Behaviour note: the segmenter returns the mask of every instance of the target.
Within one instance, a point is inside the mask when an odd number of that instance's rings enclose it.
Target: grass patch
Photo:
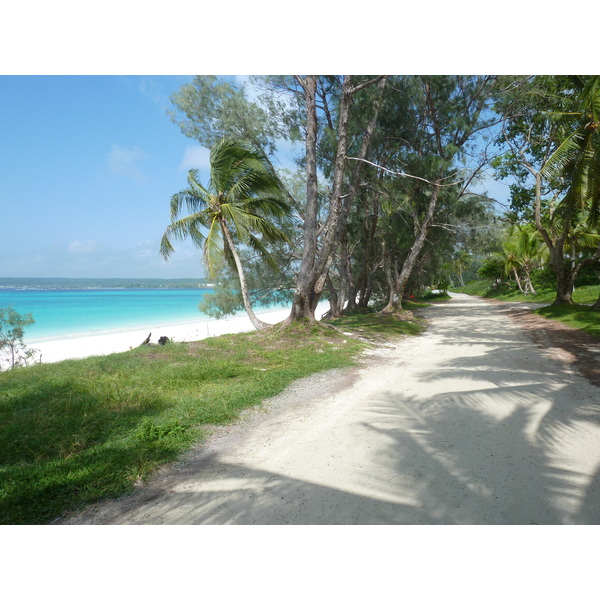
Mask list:
[[[570,306],[551,306],[543,307],[533,312],[545,317],[559,321],[570,327],[587,333],[600,339],[600,311],[596,310],[589,306],[582,305]]]
[[[492,288],[490,282],[486,280],[476,280],[469,283],[462,287],[454,289],[451,291],[488,298],[492,298],[503,301],[552,303],[556,296],[556,290],[553,288],[541,288],[537,289],[538,294],[532,294],[526,295],[522,294],[514,284],[509,285],[505,283],[496,288]],[[597,300],[600,293],[600,285],[594,285],[592,286],[582,286],[575,289],[573,295],[573,299],[576,303],[583,304],[592,304]]]
[[[330,329],[299,324],[282,332],[275,330],[221,336],[197,342],[138,348],[129,352],[51,364],[41,364],[0,373],[0,524],[42,524],[50,522],[68,511],[105,498],[120,496],[131,491],[136,482],[145,478],[160,466],[173,461],[206,435],[207,426],[233,421],[242,410],[280,392],[293,381],[319,371],[349,366],[365,347],[364,339],[379,342],[402,335],[419,333],[424,327],[408,313],[403,316],[369,314],[355,315],[338,320],[335,324],[356,335],[349,337]]]
[[[337,327],[356,336],[378,344],[390,342],[397,339],[401,336],[412,335],[417,335],[423,331],[426,323],[413,315],[412,310],[428,306],[426,303],[410,302],[402,302],[406,310],[399,313],[391,314],[372,313],[368,314],[357,312],[350,314],[338,319],[333,319],[328,322]]]

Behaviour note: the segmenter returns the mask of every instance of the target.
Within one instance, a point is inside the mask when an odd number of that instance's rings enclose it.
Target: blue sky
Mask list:
[[[2,232],[0,239],[0,276],[57,277],[202,277],[199,252],[189,244],[177,244],[175,254],[166,264],[158,253],[159,241],[169,221],[169,202],[171,195],[185,187],[187,169],[207,167],[208,151],[182,134],[165,111],[171,107],[168,96],[192,78],[182,76],[0,76],[0,197]]]
[[[167,114],[167,109],[172,107],[168,97],[193,78],[184,76],[128,76],[114,75],[16,76],[0,75],[0,199],[2,230],[0,238],[0,277],[158,277],[171,278],[203,276],[200,252],[189,243],[177,242],[173,256],[166,263],[158,253],[160,239],[169,222],[169,200],[173,194],[186,186],[187,170],[198,167],[203,180],[208,178],[208,150],[183,135]]]

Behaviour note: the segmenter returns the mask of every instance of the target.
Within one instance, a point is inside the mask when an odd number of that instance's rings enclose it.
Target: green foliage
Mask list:
[[[197,180],[198,170],[190,170],[188,174],[189,187],[172,196],[170,207],[171,221],[161,239],[160,252],[166,260],[174,251],[172,239],[190,239],[202,251],[209,278],[214,279],[228,265],[236,270],[245,309],[256,328],[261,326],[252,309],[238,247],[249,248],[272,268],[277,269],[277,262],[269,252],[269,245],[287,244],[286,223],[292,210],[283,198],[284,192],[281,182],[263,153],[251,149],[238,139],[227,137],[213,144],[210,154],[210,180],[206,188]],[[231,292],[227,301],[221,309],[214,298],[207,300],[207,311],[226,314],[231,310]],[[181,216],[185,209],[189,214]]]
[[[490,281],[484,280],[476,280],[468,283],[464,286],[452,289],[455,292],[462,293],[505,301],[521,301],[543,303],[550,303],[554,300],[556,293],[556,289],[554,285],[547,287],[540,287],[535,296],[521,294],[514,284],[504,283],[498,286],[493,287]],[[594,285],[590,286],[583,286],[575,289],[573,295],[574,302],[581,304],[593,304],[597,299],[600,292],[600,285]]]
[[[419,296],[420,299],[428,301],[446,300],[450,298],[450,295],[446,292],[447,288],[442,291],[437,292],[429,291],[424,293]],[[437,288],[441,290],[443,288]]]
[[[597,285],[600,281],[600,264],[592,264],[584,266],[579,272],[575,280],[575,287],[584,286]]]
[[[482,265],[477,273],[478,277],[492,280],[503,279],[505,275],[505,260],[500,254],[494,254],[484,259]]]
[[[11,307],[0,307],[0,371],[4,362],[11,368],[26,365],[30,359],[34,356],[35,351],[27,348],[23,341],[24,332],[25,328],[35,322],[31,313],[22,315],[17,312]]]
[[[554,288],[556,284],[556,275],[550,266],[544,265],[543,267],[538,269],[534,269],[531,274],[531,278],[533,283],[538,287],[545,288]]]
[[[198,170],[190,170],[188,174],[189,187],[174,195],[170,204],[171,222],[162,238],[160,249],[162,255],[167,259],[174,250],[170,239],[191,239],[194,244],[203,250],[204,259],[210,275],[214,274],[218,256],[229,256],[222,238],[225,224],[238,241],[251,247],[264,256],[268,256],[264,241],[286,240],[285,236],[276,225],[276,220],[289,215],[290,209],[282,198],[282,189],[279,180],[261,154],[250,149],[234,138],[224,138],[211,147],[210,160],[210,181],[206,189],[197,179]],[[190,214],[182,218],[178,218],[185,208]]]
[[[211,75],[207,76],[196,76],[191,83],[183,85],[180,90],[171,96],[171,101],[175,107],[175,111],[168,111],[171,118],[180,128],[183,134],[197,141],[208,149],[224,137],[232,136],[245,141],[257,149],[266,148],[272,153],[275,149],[275,140],[285,134],[279,122],[271,117],[262,107],[248,99],[244,87]]]

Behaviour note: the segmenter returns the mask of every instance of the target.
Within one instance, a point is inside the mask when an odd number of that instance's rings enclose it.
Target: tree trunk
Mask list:
[[[347,310],[354,310],[356,306],[356,286],[353,276],[347,231],[347,223],[351,208],[357,193],[361,174],[364,164],[363,160],[366,158],[383,100],[383,94],[388,76],[383,76],[378,82],[378,92],[373,102],[371,115],[362,139],[356,162],[352,171],[350,184],[343,203],[343,207],[338,226],[338,242],[340,250],[340,290],[339,299],[340,303],[339,310],[343,311],[344,296],[346,295],[348,301]]]
[[[337,318],[342,316],[341,308],[339,302],[338,293],[329,276],[327,276],[326,281],[326,285],[329,292],[330,309],[327,314],[327,317],[332,318]]]
[[[518,272],[515,266],[513,266],[513,271],[518,288],[521,293],[525,295],[525,293],[522,287],[520,279],[518,275]]]
[[[567,304],[573,304],[572,296],[574,283],[574,270],[566,267],[564,256],[564,245],[569,233],[571,216],[572,216],[572,206],[568,204],[564,219],[565,227],[563,232],[557,239],[553,241],[548,232],[542,225],[541,216],[541,177],[540,173],[535,173],[530,169],[536,180],[535,191],[535,226],[549,250],[550,256],[549,262],[557,277],[557,294],[553,304],[555,306]]]
[[[317,228],[317,181],[316,158],[317,123],[315,95],[316,91],[316,76],[307,76],[304,80],[298,79],[305,91],[307,116],[306,153],[307,189],[307,208],[304,226],[304,250],[296,283],[296,287],[291,312],[283,324],[286,326],[297,320],[306,319],[316,323],[314,312],[315,307],[314,296],[320,296],[331,261],[338,230],[338,224],[342,208],[342,188],[347,146],[349,110],[352,95],[365,85],[352,87],[352,77],[347,75],[344,79],[339,109],[338,139],[334,170],[333,184],[330,196],[329,214],[323,227],[321,247],[317,249],[318,226]]]
[[[258,331],[269,327],[270,325],[257,318],[252,308],[248,293],[247,286],[241,262],[230,232],[224,220],[221,217],[220,222],[221,229],[223,233],[228,247],[233,257],[236,267],[240,284],[244,307],[252,324]]]
[[[572,297],[574,285],[574,272],[563,263],[561,267],[555,268],[555,270],[557,277],[557,292],[556,297],[553,303],[553,306],[558,306],[567,304],[572,305],[574,302]]]
[[[406,285],[411,274],[417,262],[418,257],[425,243],[427,235],[433,222],[439,191],[439,183],[433,183],[433,188],[428,207],[427,215],[413,244],[410,252],[404,263],[400,274],[394,285],[394,292],[395,298],[391,297],[387,306],[380,312],[385,313],[393,312],[396,310],[402,310],[402,296]]]
[[[307,185],[306,208],[303,226],[303,251],[300,268],[296,280],[296,286],[291,311],[289,316],[285,323],[306,319],[316,321],[312,310],[314,290],[313,270],[317,252],[318,225],[317,221],[318,195],[316,155],[317,132],[316,93],[317,77],[308,75],[304,80],[298,79],[304,91],[306,106],[306,165]]]
[[[526,284],[527,287],[532,294],[538,294],[535,290],[531,281],[531,267],[527,267],[529,268],[525,268]]]

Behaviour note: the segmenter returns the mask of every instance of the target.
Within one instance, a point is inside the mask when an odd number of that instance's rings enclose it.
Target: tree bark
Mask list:
[[[226,242],[234,260],[238,274],[244,306],[245,309],[252,324],[258,331],[269,327],[269,325],[256,317],[251,305],[244,273],[239,255],[236,249],[230,232],[226,224],[224,219],[221,218],[219,222]]]
[[[317,197],[316,142],[317,138],[316,85],[317,80],[315,76],[308,76],[304,79],[297,78],[305,92],[307,116],[306,141],[307,201],[307,208],[304,226],[304,249],[295,289],[294,297],[290,314],[282,325],[286,326],[297,320],[307,319],[316,323],[315,308],[324,286],[327,271],[331,263],[342,207],[342,187],[347,148],[349,110],[352,96],[358,90],[377,81],[376,79],[352,87],[352,76],[344,76],[339,110],[338,141],[334,167],[333,184],[329,201],[329,214],[321,232],[321,246],[317,247],[318,230],[317,215]]]
[[[419,227],[419,232],[403,265],[399,276],[394,283],[388,303],[381,313],[391,313],[397,310],[402,310],[402,298],[405,287],[410,277],[417,262],[418,257],[421,252],[434,219],[439,191],[439,182],[433,183],[433,190],[429,201],[427,214],[423,224]]]
[[[357,291],[353,276],[347,231],[347,224],[350,211],[357,193],[364,161],[368,152],[383,100],[383,94],[387,80],[387,76],[382,76],[378,83],[378,92],[373,102],[370,118],[363,136],[358,154],[358,159],[353,168],[349,187],[344,199],[342,212],[338,226],[338,242],[340,250],[340,292],[338,296],[339,305],[338,310],[341,314],[343,310],[343,303],[347,296],[347,310],[354,310],[356,306],[356,295]]]
[[[518,272],[515,266],[513,266],[513,274],[514,272],[516,282],[520,292],[523,294],[525,294],[525,293],[521,284],[520,277],[519,279]]]
[[[549,262],[557,277],[557,293],[553,305],[555,306],[567,304],[573,304],[572,296],[574,284],[574,270],[566,267],[564,256],[564,245],[570,229],[570,222],[572,214],[572,207],[569,205],[565,215],[565,224],[564,231],[556,240],[552,240],[548,232],[541,222],[541,182],[542,178],[540,173],[533,170],[529,165],[525,164],[526,167],[535,178],[535,204],[534,219],[536,228],[548,248],[550,255]]]
[[[526,283],[526,287],[533,295],[538,294],[537,293],[534,288],[531,279],[531,267],[526,267],[525,269]]]

